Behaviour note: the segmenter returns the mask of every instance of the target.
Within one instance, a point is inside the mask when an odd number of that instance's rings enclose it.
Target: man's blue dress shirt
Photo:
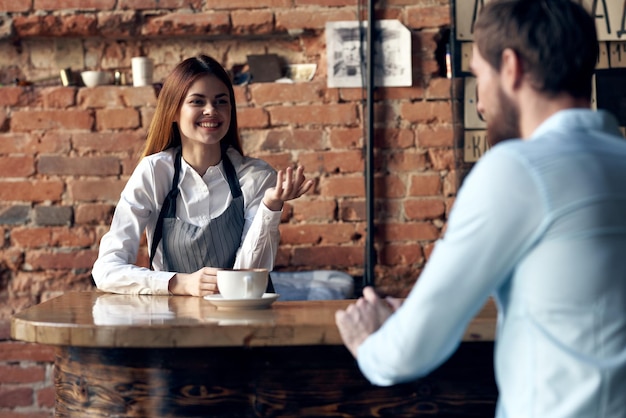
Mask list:
[[[409,381],[429,373],[447,359],[459,345],[467,325],[491,295],[495,296],[499,311],[495,356],[495,369],[499,392],[497,417],[579,417],[583,418],[626,417],[626,141],[621,136],[615,119],[607,113],[581,109],[560,111],[543,123],[528,140],[510,140],[493,147],[474,167],[461,188],[450,216],[445,237],[438,242],[421,275],[402,307],[358,348],[358,363],[363,373],[373,384],[386,385]]]

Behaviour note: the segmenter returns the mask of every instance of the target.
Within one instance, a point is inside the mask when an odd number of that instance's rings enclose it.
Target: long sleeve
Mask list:
[[[156,202],[162,202],[172,181],[162,183],[160,190],[156,190],[156,184],[153,167],[148,159],[143,159],[134,171],[122,192],[121,197],[116,207],[109,231],[102,238],[100,245],[98,258],[94,264],[92,275],[97,286],[101,290],[117,293],[142,294],[168,294],[168,284],[170,279],[175,273],[171,272],[155,271],[136,265],[139,246],[145,229],[148,233],[149,243],[152,236],[160,208]]]
[[[373,384],[386,385],[412,380],[427,374],[447,359],[456,349],[469,322],[486,301],[488,297],[511,273],[520,256],[531,243],[541,223],[543,210],[542,197],[531,176],[520,161],[494,147],[474,168],[461,189],[450,217],[445,237],[438,242],[421,275],[402,307],[358,348],[358,363],[363,373]]]
[[[114,214],[110,229],[101,240],[98,258],[93,267],[92,274],[98,288],[107,292],[138,294],[168,294],[168,282],[177,273],[164,271],[162,244],[158,245],[153,263],[154,271],[135,265],[142,236],[145,230],[148,244],[152,242],[157,219],[163,202],[172,185],[174,149],[166,151],[144,158],[138,165],[124,188]],[[241,245],[236,256],[235,267],[265,267],[272,269],[280,238],[278,228],[281,212],[272,212],[263,205],[262,199],[267,188],[275,186],[276,172],[262,160],[243,157],[234,150],[230,150],[229,155],[237,172],[244,197],[244,227]],[[222,165],[211,167],[202,177],[183,161],[179,186],[180,194],[177,203],[177,217],[184,221],[198,226],[205,225],[218,216],[230,205],[232,198]]]

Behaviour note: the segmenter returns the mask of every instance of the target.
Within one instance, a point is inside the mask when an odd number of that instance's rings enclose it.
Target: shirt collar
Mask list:
[[[613,115],[603,110],[579,109],[571,109],[561,110],[548,118],[535,130],[529,139],[534,140],[545,135],[550,131],[561,130],[566,127],[568,131],[575,130],[601,130],[621,136],[618,123]]]

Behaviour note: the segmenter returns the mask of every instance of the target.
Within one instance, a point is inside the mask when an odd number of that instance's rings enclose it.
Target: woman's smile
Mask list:
[[[227,86],[218,78],[212,75],[208,75],[199,78],[192,84],[183,100],[179,113],[178,122],[183,143],[195,142],[207,145],[217,145],[226,135],[230,126],[232,101]]]

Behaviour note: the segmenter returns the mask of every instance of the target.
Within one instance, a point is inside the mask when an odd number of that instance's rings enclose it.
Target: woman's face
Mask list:
[[[227,133],[231,122],[231,100],[227,86],[218,78],[212,74],[201,77],[191,85],[182,103],[177,120],[181,136],[182,143],[195,142],[208,145],[218,144]]]

